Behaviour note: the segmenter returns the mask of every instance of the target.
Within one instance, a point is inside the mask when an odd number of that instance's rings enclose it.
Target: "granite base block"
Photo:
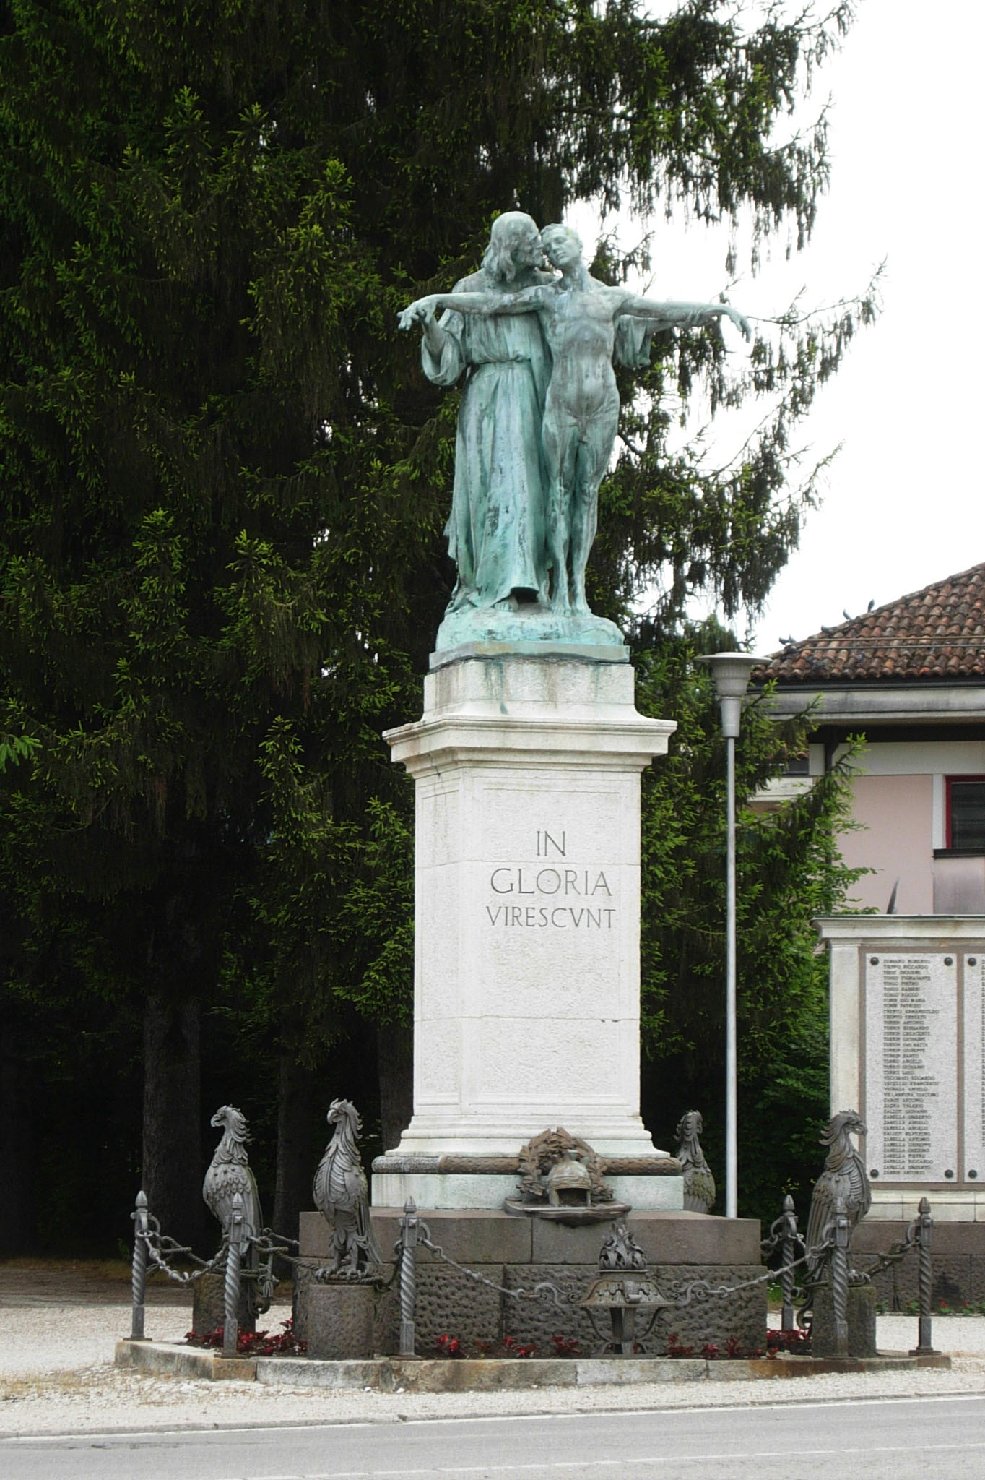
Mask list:
[[[481,1282],[452,1268],[433,1263],[418,1268],[416,1335],[416,1352],[425,1357],[441,1355],[440,1336],[457,1337],[464,1349],[475,1354],[501,1346],[506,1337],[534,1348],[538,1356],[553,1356],[558,1341],[575,1341],[583,1356],[600,1355],[610,1335],[608,1311],[597,1311],[595,1324],[580,1303],[599,1274],[597,1265],[541,1264],[470,1266]],[[641,1345],[648,1354],[661,1357],[671,1348],[688,1348],[697,1357],[709,1344],[724,1352],[730,1344],[744,1353],[762,1350],[765,1340],[767,1305],[765,1282],[730,1295],[695,1298],[659,1316]],[[761,1266],[699,1266],[652,1266],[650,1272],[667,1298],[686,1300],[688,1284],[704,1280],[714,1287],[744,1285],[762,1272]],[[380,1352],[396,1352],[399,1332],[399,1305],[395,1300],[390,1307],[389,1328],[378,1330]],[[647,1312],[640,1312],[637,1324],[641,1335],[647,1324]]]
[[[814,1358],[833,1358],[843,1355],[853,1359],[876,1357],[876,1292],[872,1285],[849,1286],[847,1304],[848,1352],[838,1353],[832,1294],[829,1286],[818,1287],[815,1295],[811,1328],[811,1351]]]
[[[305,1280],[299,1287],[297,1303],[296,1336],[305,1344],[310,1357],[336,1361],[368,1359],[375,1352],[375,1308],[379,1299],[372,1287],[366,1285],[322,1284]]]
[[[542,1263],[596,1265],[602,1241],[611,1228],[608,1223],[571,1227],[534,1218],[514,1218],[502,1212],[487,1210],[432,1210],[420,1208],[420,1215],[430,1229],[432,1241],[458,1262]],[[760,1223],[753,1219],[728,1219],[678,1210],[674,1211],[633,1211],[626,1221],[649,1264],[751,1265],[760,1263]],[[390,1251],[399,1235],[401,1211],[395,1208],[373,1207],[373,1227],[380,1249]],[[318,1214],[301,1214],[301,1241],[304,1252],[321,1254],[328,1226]],[[424,1263],[435,1256],[422,1247],[418,1256]]]
[[[594,1325],[579,1303],[598,1275],[598,1255],[609,1225],[575,1227],[481,1210],[419,1210],[434,1249],[419,1243],[417,1261],[416,1350],[425,1357],[440,1354],[440,1336],[456,1337],[470,1351],[498,1348],[507,1335],[535,1347],[539,1355],[553,1354],[555,1336],[576,1342],[585,1356],[599,1352],[609,1332],[607,1310]],[[690,1347],[697,1356],[707,1344],[724,1351],[730,1342],[746,1353],[761,1348],[765,1339],[767,1288],[759,1255],[760,1227],[756,1220],[725,1219],[681,1211],[631,1214],[628,1225],[666,1297],[687,1302],[658,1318],[644,1344],[655,1357],[665,1353],[672,1332],[676,1348]],[[396,1278],[386,1291],[377,1293],[373,1305],[373,1351],[390,1355],[398,1350],[400,1315]],[[301,1253],[308,1258],[324,1257],[331,1231],[319,1214],[301,1214]],[[401,1226],[398,1209],[372,1209],[374,1232],[381,1250],[392,1251]],[[724,1297],[687,1289],[699,1280],[713,1287],[746,1287]],[[547,1289],[534,1296],[537,1284],[554,1285],[557,1296]]]
[[[202,1336],[225,1326],[224,1274],[221,1270],[205,1274],[194,1283],[193,1292],[192,1330]],[[240,1289],[238,1323],[240,1332],[252,1332],[256,1330],[257,1311],[254,1286],[245,1280]]]

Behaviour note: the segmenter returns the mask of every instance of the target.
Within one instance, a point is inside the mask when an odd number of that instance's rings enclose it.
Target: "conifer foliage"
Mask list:
[[[403,838],[408,797],[377,736],[417,712],[419,680],[452,579],[440,534],[450,492],[454,405],[422,382],[413,346],[394,332],[400,304],[475,267],[495,211],[515,207],[556,220],[576,198],[649,210],[683,202],[698,221],[750,210],[758,230],[809,234],[826,171],[823,121],[778,147],[773,130],[847,23],[849,6],[783,23],[771,13],[746,35],[720,0],[692,0],[656,21],[634,0],[213,0],[12,0],[0,19],[0,751],[6,758],[0,803],[4,929],[0,984],[11,1032],[0,1069],[5,1165],[14,1177],[31,1130],[20,1087],[33,1076],[69,1082],[83,1024],[114,1050],[110,1078],[143,1063],[143,1172],[156,1207],[179,1235],[194,1223],[201,1166],[200,1048],[209,1059],[217,1008],[290,1064],[314,1063],[354,1009],[392,1019],[407,1000],[407,923],[396,908],[390,949],[379,937],[379,896],[406,899],[386,836]],[[631,604],[659,572],[671,597],[654,617],[664,641],[693,590],[718,589],[728,611],[759,602],[797,535],[798,499],[784,488],[787,428],[837,361],[858,315],[793,332],[787,352],[763,340],[745,382],[728,382],[716,340],[666,341],[648,380],[652,409],[629,412],[624,460],[612,480],[593,574],[596,607],[629,622]],[[772,417],[741,466],[711,479],[686,455],[667,456],[658,392],[667,379],[725,401],[769,392]]]

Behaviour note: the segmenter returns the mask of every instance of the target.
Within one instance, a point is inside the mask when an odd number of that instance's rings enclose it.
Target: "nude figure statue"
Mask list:
[[[402,328],[418,321],[424,309],[445,309],[467,314],[493,315],[537,312],[552,361],[541,430],[547,485],[545,540],[551,576],[550,604],[560,611],[588,612],[584,571],[597,528],[598,487],[609,465],[618,424],[619,396],[612,363],[619,318],[644,320],[648,330],[703,325],[727,316],[747,339],[751,331],[744,317],[727,304],[663,302],[640,296],[624,288],[608,286],[591,277],[582,260],[582,244],[575,232],[558,223],[544,228],[540,238],[547,259],[561,274],[554,281],[496,295],[480,292],[431,295],[409,306],[399,318]]]

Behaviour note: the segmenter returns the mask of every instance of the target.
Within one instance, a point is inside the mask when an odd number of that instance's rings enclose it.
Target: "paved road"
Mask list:
[[[863,1471],[866,1480],[925,1480],[929,1474],[952,1480],[979,1480],[985,1472],[985,1397],[789,1403],[776,1406],[519,1417],[181,1432],[175,1431],[0,1440],[0,1472],[6,1480],[127,1480],[150,1474],[157,1480],[430,1480],[636,1480],[658,1480],[699,1472],[703,1480],[742,1480],[809,1475],[812,1480],[840,1480]]]

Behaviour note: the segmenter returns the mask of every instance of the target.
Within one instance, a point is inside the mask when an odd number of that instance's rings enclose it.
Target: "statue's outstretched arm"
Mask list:
[[[722,316],[728,317],[748,340],[751,336],[750,326],[743,315],[726,303],[706,303],[662,302],[628,294],[619,305],[619,312],[635,318],[647,319],[656,328],[685,327],[700,326]]]
[[[409,329],[418,323],[423,323],[437,312],[451,310],[467,314],[479,314],[492,312],[497,301],[496,295],[480,292],[450,292],[427,295],[413,302],[401,312],[398,318],[398,324],[401,329]]]
[[[482,311],[493,315],[534,311],[546,307],[554,295],[554,286],[545,284],[531,287],[511,293],[492,296],[490,305]]]

